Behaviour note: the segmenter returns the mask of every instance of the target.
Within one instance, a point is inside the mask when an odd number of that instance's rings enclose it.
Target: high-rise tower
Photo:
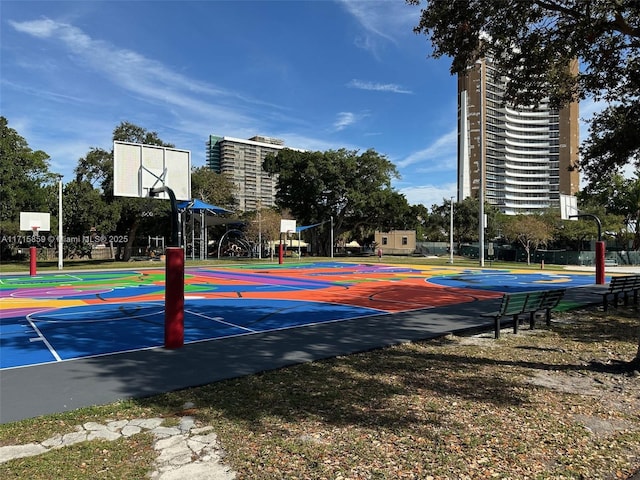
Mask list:
[[[560,194],[573,195],[579,190],[579,178],[577,170],[571,167],[577,163],[579,142],[578,103],[572,103],[558,111],[543,103],[535,107],[526,108],[510,106],[505,100],[504,95],[507,79],[494,68],[489,60],[483,59],[458,77],[458,201],[470,196],[478,197],[481,185],[485,201],[507,214],[540,213],[549,208],[560,208]]]
[[[207,145],[207,164],[214,172],[225,175],[232,180],[236,187],[235,196],[241,211],[247,211],[275,206],[276,179],[262,170],[262,162],[269,153],[275,154],[286,146],[282,140],[269,137],[255,136],[247,140],[230,137],[222,137],[210,135]]]

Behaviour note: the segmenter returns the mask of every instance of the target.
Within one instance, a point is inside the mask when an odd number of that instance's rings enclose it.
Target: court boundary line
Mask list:
[[[242,330],[246,330],[251,333],[256,333],[259,331],[225,321],[223,317],[210,317],[200,313],[194,312],[195,311],[185,309],[184,312],[199,317],[229,326],[234,328],[238,328]]]
[[[85,282],[85,279],[69,273],[64,273],[62,274],[58,274],[46,275],[48,274],[33,276],[10,276],[3,278],[0,274],[0,285],[11,285],[11,280],[34,280],[43,279],[49,277],[56,279],[57,280],[64,281],[68,279],[72,279],[76,282]],[[18,285],[28,285],[28,282],[18,282]],[[58,279],[55,277],[66,277]],[[55,280],[54,281],[51,283],[55,283]]]
[[[109,312],[113,310],[121,310],[125,305],[148,306],[148,308],[159,307],[158,311],[142,315],[130,316],[104,319],[72,320],[63,320],[59,321],[55,320],[39,320],[34,317],[33,321],[45,324],[52,324],[69,325],[78,324],[76,325],[127,320],[138,320],[142,318],[151,316],[160,313],[164,314],[165,310],[165,305],[161,302],[154,303],[150,302],[144,302],[140,303],[132,302],[126,302],[121,304],[111,303],[114,308],[110,309],[104,308],[98,309],[90,309],[93,305],[78,305],[52,308],[28,314],[27,318],[33,315],[45,314],[50,311],[62,310],[60,313],[52,313],[50,317],[59,317],[73,315],[75,314],[64,313],[65,310],[77,308],[86,308],[90,310],[90,313]]]
[[[31,319],[31,314],[28,314],[26,317],[27,320],[31,326],[31,327],[36,333],[39,338],[45,345],[49,351],[54,357],[58,362],[63,360],[62,359],[57,352],[35,324]],[[55,362],[50,362],[53,363]]]

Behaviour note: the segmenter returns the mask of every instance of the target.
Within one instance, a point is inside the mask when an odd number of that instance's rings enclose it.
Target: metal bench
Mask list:
[[[557,306],[564,295],[565,289],[550,290],[510,293],[504,294],[498,311],[485,314],[482,315],[494,318],[494,329],[496,340],[500,337],[501,323],[502,317],[511,316],[513,319],[513,323],[514,333],[518,333],[519,323],[519,317],[525,314],[529,314],[530,328],[535,328],[535,317],[536,313],[545,312],[546,325],[550,325],[551,315],[551,310]]]
[[[603,310],[607,312],[609,303],[609,296],[612,296],[612,305],[617,306],[620,296],[623,296],[624,305],[627,306],[629,295],[632,292],[634,304],[638,305],[638,292],[640,289],[640,275],[627,275],[625,276],[613,276],[607,289],[600,294],[603,296]]]

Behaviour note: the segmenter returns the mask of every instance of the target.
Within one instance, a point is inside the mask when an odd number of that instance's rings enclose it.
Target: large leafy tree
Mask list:
[[[117,215],[115,222],[115,231],[102,233],[116,233],[121,237],[126,238],[127,243],[119,246],[119,257],[125,261],[130,258],[137,235],[142,232],[152,235],[167,235],[169,222],[165,220],[170,207],[167,203],[151,199],[122,198],[113,196],[113,152],[99,148],[92,148],[87,155],[79,160],[75,170],[76,180],[79,185],[88,183],[99,189],[109,208],[104,210],[111,215]],[[162,141],[155,132],[151,132],[143,128],[127,122],[123,122],[113,130],[113,140],[134,143],[172,147],[173,145]]]
[[[53,187],[58,176],[49,171],[49,156],[44,152],[39,150],[35,151],[30,148],[27,141],[8,125],[8,121],[4,116],[0,118],[0,235],[18,235],[20,211],[48,212],[55,199],[56,191]],[[0,247],[0,254],[3,258],[10,255],[10,245],[4,241]]]
[[[404,225],[395,225],[393,220],[402,217],[409,209],[406,199],[391,188],[391,180],[399,176],[396,167],[384,156],[371,149],[362,153],[346,149],[310,152],[305,152],[283,149],[276,155],[267,156],[263,163],[263,169],[272,175],[278,175],[276,201],[279,208],[287,208],[299,223],[306,225],[319,224],[318,228],[309,229],[313,245],[320,246],[320,254],[328,254],[330,245],[329,221],[333,218],[335,238],[349,231],[362,236],[371,228],[398,228]]]
[[[226,176],[215,172],[206,166],[203,166],[192,169],[191,180],[191,187],[192,197],[229,210],[234,210],[237,206],[237,202],[235,198],[235,186],[231,180]]]
[[[623,218],[624,226],[618,230],[624,230],[629,236],[633,234],[633,250],[640,250],[640,230],[635,226],[640,225],[640,178],[629,179],[619,174],[609,176],[609,181],[589,184],[584,191],[578,194],[580,205],[589,208],[605,208],[607,213],[611,215],[616,215]]]
[[[609,184],[618,183],[618,178],[627,164],[635,165],[636,170],[640,169],[640,137],[638,133],[640,129],[640,101],[633,93],[621,98],[619,102],[610,106],[594,116],[589,128],[589,136],[582,145],[582,154],[586,161],[582,162],[581,168],[588,179],[587,190],[598,190],[604,188]],[[635,75],[640,75],[640,71]]]
[[[416,232],[416,237],[417,241],[424,241],[427,233],[430,216],[429,211],[426,206],[419,204],[417,205],[412,205],[404,218],[406,229],[415,230]]]
[[[77,237],[87,236],[93,229],[100,234],[108,234],[116,231],[116,224],[119,217],[119,205],[106,203],[101,193],[88,182],[76,179],[65,185],[63,196],[63,211],[64,231],[66,236]]]
[[[594,118],[589,140],[584,147],[580,168],[592,181],[607,180],[605,173],[614,172],[631,161],[638,165],[640,138],[637,134],[640,108],[640,9],[634,0],[468,0],[436,1],[406,0],[411,5],[424,5],[415,32],[429,36],[433,47],[433,57],[451,57],[451,74],[461,73],[483,55],[490,54],[499,69],[510,78],[505,95],[515,104],[532,105],[547,96],[555,107],[590,96],[612,105]],[[580,73],[573,75],[570,67],[577,61]]]
[[[591,183],[607,182],[627,164],[640,165],[640,135],[636,135],[640,110],[640,9],[636,0],[456,0],[446,1],[406,0],[411,5],[425,4],[414,32],[427,34],[431,40],[434,58],[447,56],[452,59],[451,72],[455,74],[462,72],[481,57],[490,54],[498,69],[510,78],[506,93],[507,98],[517,105],[532,105],[546,96],[552,105],[559,106],[591,96],[610,105],[591,122],[590,136],[583,148],[580,168]],[[638,354],[631,364],[632,368],[640,365],[640,342]],[[579,67],[578,75],[571,73],[573,64]]]
[[[49,156],[43,151],[33,151],[29,146],[26,140],[15,130],[9,127],[6,117],[0,117],[0,167],[0,222],[18,223],[20,211],[41,211],[47,207],[50,190],[45,187],[55,182],[56,176],[49,171]]]

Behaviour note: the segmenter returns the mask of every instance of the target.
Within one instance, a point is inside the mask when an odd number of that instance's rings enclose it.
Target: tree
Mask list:
[[[159,220],[167,218],[170,207],[167,203],[151,199],[119,198],[113,196],[113,152],[98,148],[92,148],[85,157],[80,159],[74,171],[76,175],[76,181],[80,183],[86,182],[100,189],[104,199],[110,208],[104,211],[112,215],[117,215],[115,222],[115,232],[127,240],[126,244],[118,246],[118,257],[125,261],[129,260],[136,237],[141,230],[155,235],[168,233],[169,221]],[[134,143],[173,147],[173,145],[162,141],[155,132],[150,132],[143,128],[127,122],[123,122],[113,130],[113,140]]]
[[[41,150],[33,151],[29,146],[26,140],[15,130],[9,127],[6,117],[0,117],[0,234],[13,236],[19,233],[19,215],[21,211],[47,212],[51,203],[51,197],[56,195],[56,190],[52,188],[56,180],[57,176],[49,171],[49,156]],[[11,254],[11,245],[7,242],[3,242],[0,246],[0,258],[8,258]]]
[[[563,220],[561,223],[554,236],[554,241],[566,246],[570,247],[570,249],[580,252],[585,248],[585,242],[589,240],[597,238],[597,225],[592,221],[581,221],[577,219],[573,220]]]
[[[618,182],[621,175],[622,167],[630,163],[636,166],[636,170],[640,169],[640,141],[637,134],[640,128],[640,101],[632,96],[626,96],[620,103],[612,105],[595,115],[589,127],[589,137],[582,143],[581,152],[584,158],[590,161],[582,162],[581,169],[589,180],[587,188],[596,190],[608,184]]]
[[[510,78],[505,96],[517,105],[534,105],[547,96],[556,107],[590,96],[613,105],[596,117],[592,124],[591,139],[583,149],[580,168],[595,181],[599,172],[610,172],[632,161],[638,166],[640,138],[637,134],[640,108],[640,15],[636,1],[584,0],[462,0],[458,1],[428,1],[422,10],[419,22],[413,31],[430,36],[434,58],[451,57],[451,74],[461,73],[478,59],[489,54],[499,70]],[[422,0],[406,0],[408,4],[421,5]],[[573,65],[580,66],[576,76],[571,70]]]
[[[609,182],[592,182],[583,191],[578,193],[578,197],[580,204],[592,209],[596,208],[605,209],[608,213],[622,217],[624,225],[615,230],[620,230],[620,234],[633,232],[633,250],[640,250],[640,229],[635,227],[640,224],[640,178],[627,179],[620,174],[609,175]],[[611,226],[607,226],[606,230],[612,230]]]
[[[416,237],[417,241],[422,241],[426,239],[428,226],[430,218],[429,210],[422,204],[410,206],[410,210],[404,220],[406,225],[407,229],[411,229],[416,231]]]
[[[640,168],[640,135],[636,135],[640,110],[640,13],[637,2],[628,0],[613,1],[609,0],[461,0],[457,1],[427,1],[421,12],[419,22],[413,31],[430,36],[434,58],[452,57],[451,74],[461,73],[478,59],[489,53],[497,68],[510,79],[505,94],[515,105],[534,105],[547,96],[552,105],[559,107],[590,96],[608,103],[609,107],[593,118],[589,137],[583,148],[579,166],[591,183],[606,182],[624,166],[631,163]],[[630,364],[632,368],[640,367],[640,341],[638,354]],[[422,0],[406,0],[407,4],[420,5]],[[574,65],[580,69],[577,75],[573,72]]]
[[[552,238],[552,227],[545,222],[539,215],[524,215],[520,214],[509,218],[502,226],[503,232],[506,238],[513,242],[518,241],[523,247],[527,255],[527,264],[530,265],[530,261],[531,249],[535,250],[541,245],[546,245]]]
[[[282,216],[279,212],[271,208],[262,208],[257,211],[247,212],[243,216],[246,221],[245,234],[249,241],[256,245],[264,251],[263,246],[269,242],[277,242],[280,237],[280,227]]]
[[[86,236],[93,229],[102,234],[114,232],[119,217],[118,206],[114,204],[108,204],[104,199],[99,190],[94,188],[89,182],[76,179],[65,185],[63,194],[64,226],[65,235],[75,237]]]
[[[263,169],[271,175],[278,175],[276,201],[279,208],[287,208],[298,222],[304,225],[319,224],[318,228],[310,229],[313,245],[320,248],[320,253],[326,255],[330,249],[330,238],[329,221],[333,217],[334,233],[336,238],[350,229],[355,232],[372,227],[382,227],[390,225],[388,214],[404,211],[401,199],[391,187],[391,180],[399,176],[396,167],[384,156],[370,149],[363,153],[344,149],[321,152],[301,152],[283,148],[277,155],[268,155],[263,162]]]
[[[224,175],[215,172],[206,166],[202,166],[192,169],[191,178],[191,186],[192,198],[196,199],[200,199],[207,203],[215,205],[230,210],[237,208],[237,202],[234,195],[235,190],[235,186],[231,180]]]
[[[468,243],[478,241],[479,202],[477,198],[467,197],[462,202],[454,203],[454,237],[459,252],[462,243]],[[451,199],[443,199],[443,205],[432,205],[432,213],[429,219],[431,229],[429,239],[433,241],[449,241],[449,236],[451,203]],[[498,211],[493,205],[485,204],[485,214],[487,217],[487,223],[485,232],[485,236],[491,238],[495,237],[499,226],[497,219]]]

